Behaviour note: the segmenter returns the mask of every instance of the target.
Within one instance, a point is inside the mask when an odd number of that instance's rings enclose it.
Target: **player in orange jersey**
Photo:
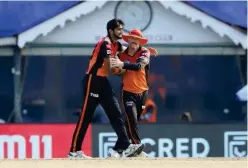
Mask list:
[[[142,46],[147,43],[148,39],[143,37],[142,32],[137,29],[132,29],[128,35],[121,35],[124,41],[128,42],[128,46],[123,53],[120,54],[119,57],[115,57],[110,59],[110,66],[113,68],[119,68],[118,76],[122,74],[122,99],[127,121],[127,128],[129,136],[133,144],[140,144],[141,142],[138,127],[138,119],[139,121],[143,110],[145,109],[145,105],[148,98],[148,89],[149,91],[148,82],[148,74],[150,66],[150,50]],[[146,152],[142,152],[140,156],[147,156]],[[153,52],[154,56],[158,52]],[[151,51],[156,51],[155,49]]]

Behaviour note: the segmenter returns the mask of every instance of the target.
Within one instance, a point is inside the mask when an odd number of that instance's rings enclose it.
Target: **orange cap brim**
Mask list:
[[[148,41],[148,39],[146,38],[142,38],[138,36],[132,35],[122,35],[122,39],[126,42],[128,43],[128,39],[131,37],[138,38],[140,42],[141,45],[143,45],[147,43]]]

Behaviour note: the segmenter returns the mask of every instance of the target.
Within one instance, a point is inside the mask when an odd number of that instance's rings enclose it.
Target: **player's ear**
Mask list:
[[[113,33],[113,30],[109,29],[109,33]]]

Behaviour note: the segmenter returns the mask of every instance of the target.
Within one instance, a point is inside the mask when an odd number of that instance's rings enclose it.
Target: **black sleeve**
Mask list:
[[[141,54],[139,58],[137,59],[136,63],[131,63],[127,61],[124,62],[124,64],[123,69],[130,70],[138,71],[142,68],[143,68],[147,65],[149,64],[150,60],[150,54],[148,50],[144,50]]]
[[[106,41],[104,41],[101,45],[100,52],[99,50],[100,57],[102,57],[104,59],[109,58],[111,56],[112,52],[112,47],[110,43]]]

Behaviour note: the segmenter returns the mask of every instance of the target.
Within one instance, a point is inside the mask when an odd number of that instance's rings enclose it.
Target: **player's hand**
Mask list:
[[[117,67],[122,68],[124,64],[122,61],[121,62],[119,58],[115,56],[115,57],[110,58],[110,67],[112,68]]]
[[[158,54],[157,50],[156,49],[151,47],[147,47],[147,48],[150,52],[150,55],[157,56]]]

